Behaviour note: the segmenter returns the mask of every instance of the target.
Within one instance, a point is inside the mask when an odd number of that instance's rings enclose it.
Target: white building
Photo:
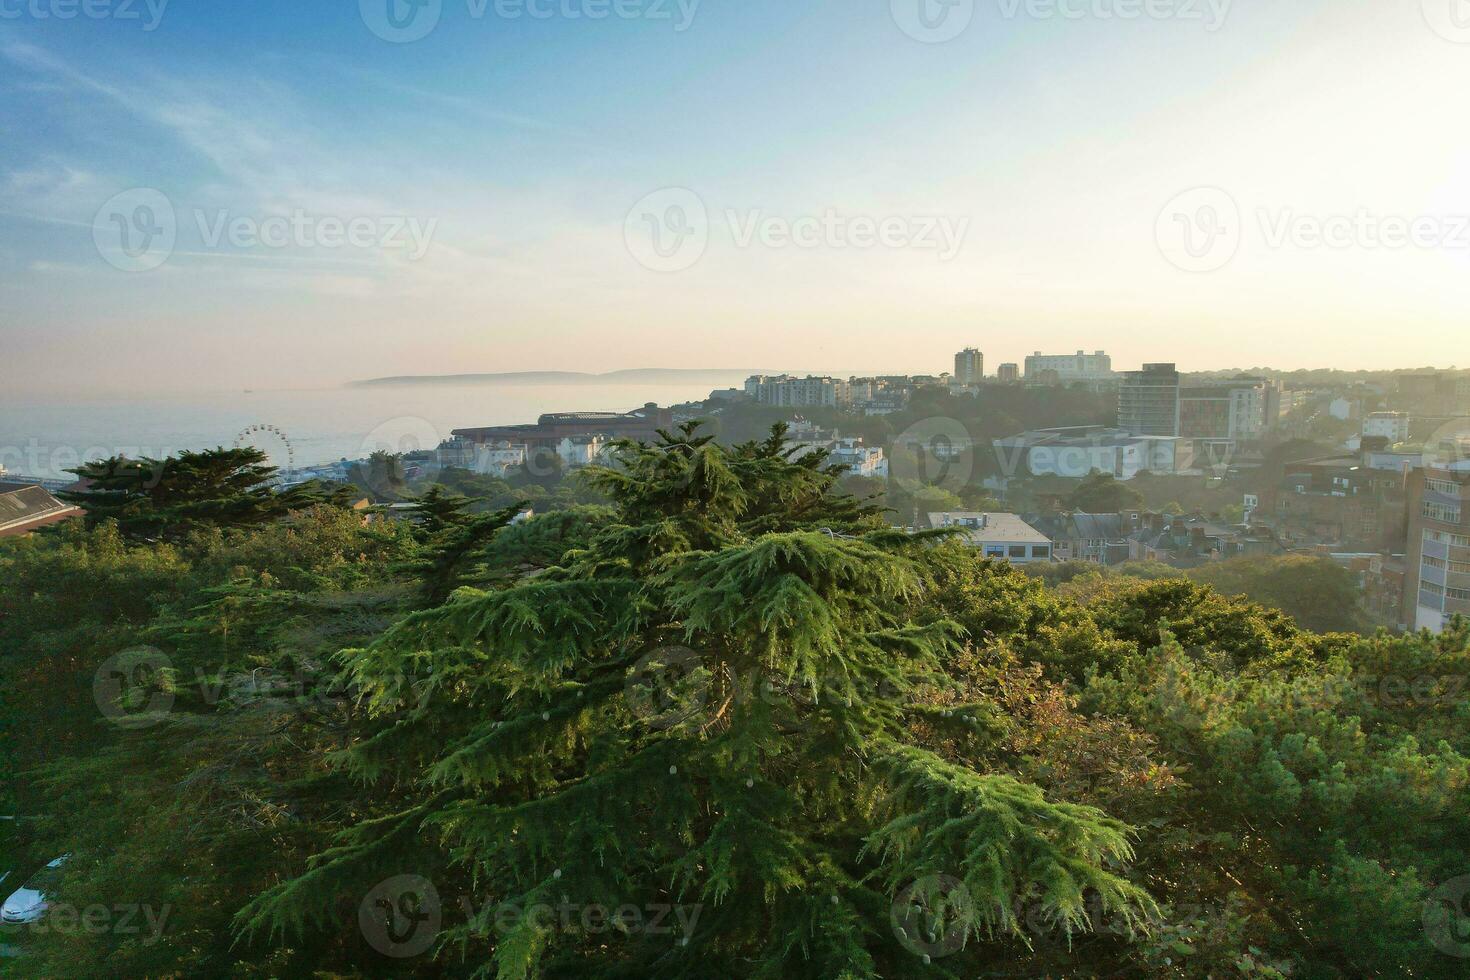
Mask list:
[[[799,423],[789,429],[785,447],[801,450],[792,458],[798,458],[812,451],[823,450],[829,452],[829,464],[844,466],[848,475],[886,479],[890,470],[883,448],[865,446],[862,439],[857,437],[842,437],[835,431],[824,431],[808,423]]]
[[[1116,376],[1113,371],[1111,357],[1101,350],[1089,355],[1083,351],[1067,355],[1045,355],[1038,351],[1025,359],[1025,375],[1028,380],[1035,381],[1042,372],[1054,371],[1061,384],[1065,385],[1077,382],[1101,382],[1114,380]]]
[[[1131,480],[1143,472],[1172,475],[1188,469],[1193,463],[1192,440],[1177,437],[1137,436],[1119,430],[1095,425],[1030,431],[994,442],[1000,464],[1009,476],[1025,471],[1034,476],[1054,476],[1079,480],[1094,472],[1108,474],[1121,481]]]
[[[864,477],[886,479],[889,472],[889,465],[882,448],[865,446],[861,438],[846,438],[837,441],[831,450],[831,463],[845,466],[849,474]]]
[[[782,407],[836,407],[847,404],[852,400],[848,382],[830,377],[816,377],[798,378],[788,375],[774,376],[753,376],[745,382],[745,392],[754,401],[760,404]]]
[[[1053,544],[1049,538],[1016,515],[1002,513],[943,512],[929,514],[930,526],[934,528],[959,528],[964,530],[963,541],[981,551],[986,558],[1004,560],[1014,564],[1028,564],[1034,562],[1050,562],[1053,558]]]
[[[1363,437],[1386,437],[1392,446],[1409,441],[1411,417],[1407,414],[1398,412],[1374,412],[1364,418],[1361,433]]]
[[[571,470],[584,468],[598,461],[609,442],[602,436],[565,437],[557,445],[555,451],[564,468]]]
[[[514,445],[508,442],[474,446],[469,468],[479,474],[504,478],[512,471],[525,467],[529,451],[525,445]]]

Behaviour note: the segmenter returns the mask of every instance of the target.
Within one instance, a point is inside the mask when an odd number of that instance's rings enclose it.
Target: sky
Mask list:
[[[1108,350],[1119,368],[1170,360],[1184,368],[1470,366],[1470,131],[1462,106],[1470,84],[1470,2],[1454,0],[492,0],[0,0],[0,385],[23,393],[309,387],[386,375],[668,367],[941,372],[964,346],[984,350],[989,368],[1036,351]]]

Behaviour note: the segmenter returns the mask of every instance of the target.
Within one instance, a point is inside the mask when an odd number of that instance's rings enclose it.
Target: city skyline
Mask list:
[[[932,371],[913,343],[942,352],[979,344],[996,365],[1036,350],[1108,349],[1121,366],[1168,356],[1187,371],[1262,361],[1282,369],[1453,364],[1470,289],[1458,215],[1470,215],[1470,136],[1441,123],[1470,76],[1467,50],[1421,9],[1189,4],[1174,17],[1060,16],[1044,4],[976,4],[941,44],[892,5],[626,4],[602,20],[504,3],[441,4],[425,37],[401,44],[366,1],[331,9],[272,2],[205,14],[182,5],[132,6],[139,19],[36,16],[44,1],[0,21],[0,52],[14,116],[3,129],[10,162],[0,178],[0,321],[17,390],[318,386],[383,375],[519,370],[875,363],[894,371]]]

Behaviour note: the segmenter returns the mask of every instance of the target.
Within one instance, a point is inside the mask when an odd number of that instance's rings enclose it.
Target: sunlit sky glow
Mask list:
[[[1008,16],[1009,0],[978,0],[972,24],[948,43],[924,44],[901,31],[886,0],[702,0],[685,31],[676,1],[667,19],[509,18],[446,0],[438,28],[412,44],[375,37],[353,1],[172,2],[152,32],[137,20],[34,18],[26,0],[2,0],[0,25],[0,359],[7,388],[54,392],[85,389],[314,386],[389,374],[650,367],[944,370],[956,348],[980,346],[990,366],[1034,351],[1109,350],[1119,367],[1172,359],[1187,369],[1238,366],[1371,368],[1470,365],[1470,227],[1457,232],[1457,216],[1470,216],[1470,47],[1431,30],[1437,0],[1409,0],[1237,0],[1217,30],[1196,19]],[[968,232],[953,259],[921,248],[743,247],[725,215],[967,219]],[[434,232],[419,260],[399,248],[209,243],[194,214],[260,219],[300,210],[315,218],[411,218]],[[1168,262],[1156,239],[1157,218],[1177,194],[1201,186],[1225,189],[1241,210],[1238,254],[1213,272],[1187,272]],[[668,186],[692,189],[709,210],[709,247],[690,269],[648,270],[630,252],[624,226],[635,201]],[[138,187],[159,190],[177,210],[177,244],[159,269],[123,272],[99,255],[93,220],[113,195]],[[1436,222],[1449,244],[1405,247],[1272,245],[1268,225],[1287,213],[1310,220],[1357,214]],[[1071,10],[1113,10],[1116,0],[1073,0]]]

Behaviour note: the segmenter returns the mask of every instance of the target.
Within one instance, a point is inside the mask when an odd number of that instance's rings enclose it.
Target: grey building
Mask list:
[[[1180,375],[1173,363],[1144,364],[1142,370],[1123,373],[1119,390],[1119,427],[1134,435],[1176,437],[1180,435]]]

